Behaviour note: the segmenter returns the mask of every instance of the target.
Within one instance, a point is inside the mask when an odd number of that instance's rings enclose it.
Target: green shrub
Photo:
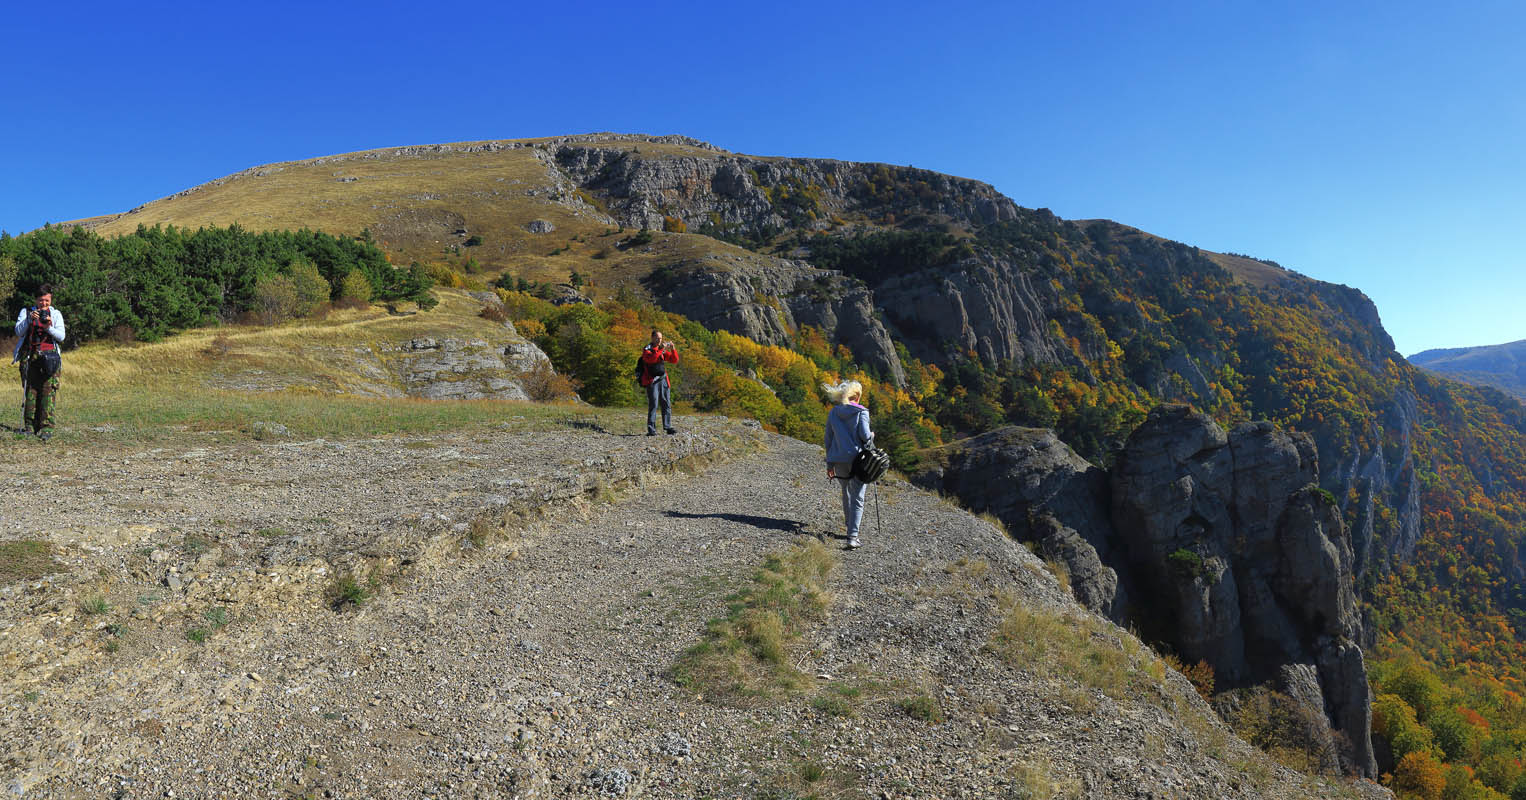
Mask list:
[[[340,282],[338,294],[339,299],[362,303],[369,303],[373,295],[373,287],[363,274],[357,270],[353,270],[344,276]]]
[[[379,582],[373,570],[363,581],[354,574],[341,575],[330,588],[328,594],[331,606],[337,611],[350,606],[360,606],[372,598],[379,587]]]
[[[299,316],[297,311],[302,305],[294,282],[289,276],[282,274],[274,274],[261,277],[256,282],[254,293],[257,313],[264,324],[272,324]]]
[[[19,269],[14,258],[8,255],[0,255],[0,303],[11,296],[15,289],[15,282]]]
[[[288,267],[297,302],[294,316],[306,316],[319,306],[329,301],[331,296],[331,285],[323,277],[313,263],[303,258],[292,262]]]
[[[1201,577],[1204,571],[1204,561],[1200,555],[1185,548],[1174,551],[1167,558],[1168,562],[1182,575],[1193,578]]]

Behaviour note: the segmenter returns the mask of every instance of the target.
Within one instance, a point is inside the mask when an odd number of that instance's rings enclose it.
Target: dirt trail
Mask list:
[[[1174,675],[1163,689],[1119,703],[1099,692],[1067,691],[996,659],[986,646],[1001,618],[993,596],[1007,592],[1035,610],[1076,608],[1034,557],[987,524],[899,482],[879,486],[882,534],[870,499],[862,550],[839,553],[829,615],[790,656],[820,687],[729,708],[708,702],[672,680],[670,669],[770,552],[840,532],[840,509],[820,467],[820,448],[763,435],[761,451],[686,475],[657,468],[751,433],[711,421],[679,440],[617,437],[599,429],[523,435],[517,442],[430,439],[427,445],[344,443],[345,453],[368,449],[376,461],[330,491],[358,514],[347,524],[312,522],[289,535],[309,541],[240,551],[257,577],[290,584],[234,601],[239,583],[197,595],[235,565],[181,585],[182,602],[93,616],[70,606],[91,589],[21,586],[1,596],[8,675],[20,680],[5,692],[6,780],[14,797],[90,797],[1022,797],[1035,788],[1075,797],[1301,796],[1282,774],[1213,723],[1186,724],[1179,709],[1199,710],[1190,688]],[[455,547],[468,513],[442,520],[434,497],[454,498],[447,508],[483,512],[516,487],[530,497],[568,480],[567,452],[579,453],[569,470],[632,478],[613,502],[587,503],[570,490],[510,543],[480,549],[414,548],[407,568],[358,609],[335,613],[320,594],[327,577],[295,577],[346,562],[322,542],[372,549],[401,546],[393,528],[434,531]],[[282,519],[281,452],[244,460],[250,476],[214,447],[210,470],[182,458],[186,489],[244,515],[228,528],[297,524],[299,512]],[[98,550],[68,549],[77,569],[106,570],[112,598],[170,590],[145,568],[159,551],[124,533]],[[407,476],[408,465],[383,462],[451,449],[457,469]],[[42,599],[57,605],[51,636],[18,619]],[[116,654],[101,651],[113,638],[93,617],[120,618],[129,630]],[[121,485],[90,530],[132,530],[104,524],[133,486]],[[16,639],[36,635],[59,646],[41,660]],[[941,722],[907,711],[913,700],[932,704]],[[207,632],[201,644],[185,639],[190,624]],[[233,553],[242,532],[212,546]],[[229,609],[223,626],[206,615],[216,606]],[[349,456],[313,460],[337,471]],[[78,464],[84,487],[101,476]],[[831,705],[833,687],[854,694]]]

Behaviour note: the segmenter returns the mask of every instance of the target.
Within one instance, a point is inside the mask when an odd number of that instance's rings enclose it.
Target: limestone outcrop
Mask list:
[[[667,216],[682,221],[689,231],[712,230],[719,233],[763,235],[789,227],[825,229],[831,217],[875,205],[879,192],[898,182],[925,184],[918,210],[972,226],[1016,219],[1017,206],[986,183],[909,167],[815,159],[780,159],[721,154],[710,157],[687,155],[656,156],[625,148],[578,142],[561,146],[555,150],[556,165],[575,183],[606,195],[611,215],[629,227],[661,228]]]
[[[975,353],[984,363],[1068,363],[1076,360],[1050,333],[1049,321],[1059,303],[1050,285],[1034,281],[1031,274],[1010,261],[979,253],[948,267],[923,270],[895,276],[875,286],[878,302],[885,308],[888,317],[904,335],[913,354],[928,359],[942,356],[949,349]]]
[[[1207,661],[1223,685],[1279,684],[1289,665],[1304,665],[1317,676],[1324,715],[1350,743],[1350,766],[1367,775],[1376,774],[1370,739],[1370,695],[1360,648],[1362,623],[1353,586],[1352,551],[1333,497],[1319,488],[1316,448],[1309,436],[1280,430],[1266,422],[1244,423],[1227,434],[1211,420],[1182,404],[1156,407],[1129,440],[1113,473],[1112,517],[1118,537],[1126,545],[1127,573],[1137,591],[1155,598],[1150,633],[1174,644],[1185,662]],[[1296,698],[1299,694],[1284,684],[1281,689]]]
[[[417,338],[401,344],[384,359],[409,396],[430,399],[478,399],[491,398],[526,401],[530,399],[523,385],[523,375],[543,362],[549,365],[549,358],[532,343],[522,340],[496,344],[481,339],[433,338]]]

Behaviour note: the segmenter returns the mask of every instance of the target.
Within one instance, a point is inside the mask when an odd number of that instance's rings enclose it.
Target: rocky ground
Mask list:
[[[0,542],[48,541],[59,573],[0,587],[1,786],[11,797],[662,797],[666,798],[1259,797],[1363,796],[1369,787],[1323,784],[1283,770],[1225,731],[1182,677],[1132,680],[1120,695],[996,655],[992,637],[1011,603],[1039,614],[1085,615],[1037,559],[987,523],[892,478],[877,488],[882,531],[871,499],[862,550],[837,553],[827,619],[811,626],[788,656],[817,685],[724,705],[673,679],[673,666],[771,552],[822,539],[837,546],[841,511],[821,469],[819,448],[721,419],[688,419],[680,436],[651,438],[571,415],[560,426],[507,421],[500,431],[343,441],[260,441],[212,431],[199,444],[139,450],[107,442],[48,448],[26,441],[0,450],[5,497]],[[1132,651],[1133,638],[1116,628],[1098,628],[1097,648]]]

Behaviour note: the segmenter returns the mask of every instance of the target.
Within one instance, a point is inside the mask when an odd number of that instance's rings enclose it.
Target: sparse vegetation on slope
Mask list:
[[[800,638],[806,626],[823,618],[831,599],[825,580],[837,563],[837,557],[817,541],[771,555],[754,575],[750,584],[728,599],[729,616],[709,622],[701,642],[689,650],[673,669],[677,682],[716,703],[744,702],[780,691],[801,690],[811,679],[794,666],[790,656],[791,644]]]

